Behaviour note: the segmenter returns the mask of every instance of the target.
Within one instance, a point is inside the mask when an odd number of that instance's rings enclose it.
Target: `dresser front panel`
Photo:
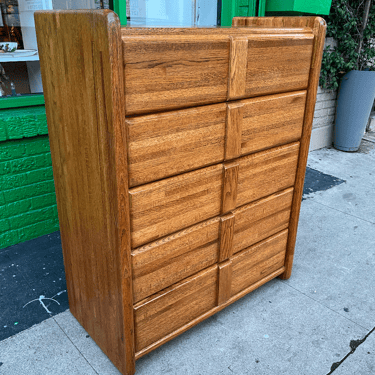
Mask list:
[[[306,99],[306,91],[298,91],[291,93],[272,95],[241,101],[244,105],[241,132],[241,155],[244,155],[281,145],[297,141],[301,138],[304,118]]]
[[[218,262],[219,256],[219,245],[220,218],[218,217],[186,229],[152,243],[146,245],[137,249],[132,251],[133,285],[133,299],[135,303],[212,265]]]
[[[293,196],[293,187],[265,198],[241,207],[233,211],[235,217],[234,226],[233,244],[232,253],[234,254],[284,229],[288,228]]]
[[[128,140],[129,186],[132,187],[220,162],[224,161],[224,148],[227,106],[225,103],[150,115],[127,118]]]
[[[235,255],[231,259],[232,266],[231,285],[231,295],[233,296],[284,266],[286,247],[287,244],[288,230],[285,230],[255,245],[250,247]]]
[[[199,35],[123,35],[125,72],[126,115],[142,114],[189,107],[265,95],[307,89],[312,56],[314,35],[310,33],[255,35],[237,35],[228,30],[227,34],[221,33],[203,36]]]
[[[294,185],[298,161],[299,151],[299,141],[288,145],[282,146],[254,154],[238,159],[239,167],[237,198],[237,207],[238,207],[292,186]]]
[[[135,348],[136,352],[160,340],[216,306],[217,298],[217,277],[218,273],[217,266],[215,265],[155,295],[141,302],[134,306],[135,332]]]
[[[212,218],[220,214],[221,204],[223,173],[223,164],[217,165],[205,168],[138,187],[129,190],[131,205],[130,209],[131,225],[131,237],[132,249],[207,219]]]
[[[291,38],[287,36],[265,36],[260,38],[250,37],[248,44],[248,53],[245,96],[249,97],[304,89],[308,88],[308,84],[313,48],[314,36],[311,34],[300,35],[296,38]]]
[[[227,97],[229,49],[230,40],[227,35],[220,35],[207,37],[200,35],[193,36],[150,35],[139,37],[124,37],[125,86],[126,102],[125,106],[127,115],[147,113],[169,109],[175,109],[211,103],[217,103],[225,101]]]

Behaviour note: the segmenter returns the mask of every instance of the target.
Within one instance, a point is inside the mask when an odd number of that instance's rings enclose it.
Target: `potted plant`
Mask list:
[[[323,88],[336,89],[340,86],[338,97],[334,137],[334,148],[345,151],[357,151],[364,133],[375,97],[375,3],[371,0],[333,0],[330,14],[327,18],[327,36],[333,37],[337,42],[337,46],[333,48],[327,46],[323,56],[320,84]]]

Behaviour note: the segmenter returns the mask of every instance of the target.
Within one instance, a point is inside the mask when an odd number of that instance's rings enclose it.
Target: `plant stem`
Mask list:
[[[366,0],[364,8],[363,18],[362,21],[362,25],[360,35],[360,39],[358,45],[357,52],[358,54],[356,67],[359,69],[360,57],[360,55],[362,48],[364,36],[364,32],[367,26],[369,15],[370,8],[372,0]]]

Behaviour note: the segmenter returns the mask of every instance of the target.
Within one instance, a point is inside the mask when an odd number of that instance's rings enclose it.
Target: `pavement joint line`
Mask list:
[[[59,328],[60,328],[63,333],[68,339],[71,343],[77,350],[84,359],[93,370],[96,373],[94,374],[100,375],[91,364],[84,355],[74,343],[64,330],[59,324],[56,320],[54,316],[52,317],[55,322]]]
[[[330,371],[327,375],[331,375],[347,358],[355,352],[358,347],[366,341],[367,337],[375,331],[375,327],[365,335],[363,339],[355,340],[351,340],[350,343],[351,350],[341,361],[333,363]]]
[[[287,280],[281,280],[284,284],[297,291],[307,297],[316,302],[322,306],[344,318],[347,320],[360,327],[367,331],[368,329],[360,324],[348,318],[347,316],[343,315],[339,312],[332,309],[321,302],[322,301],[317,300],[306,294],[300,290],[294,287],[287,282]]]
[[[355,218],[360,220],[371,224],[375,224],[375,222],[370,221],[357,216],[351,214],[347,212],[343,211],[337,209],[317,201],[311,200],[311,202],[318,204],[336,211],[344,214]],[[312,196],[311,198],[313,198]]]

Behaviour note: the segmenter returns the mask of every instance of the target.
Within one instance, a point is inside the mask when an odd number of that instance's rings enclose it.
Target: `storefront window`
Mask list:
[[[154,26],[187,27],[199,26],[202,27],[216,26],[219,24],[218,19],[218,11],[220,8],[221,0],[127,0],[127,13],[128,25],[133,26],[143,26],[150,27]]]
[[[108,8],[114,1],[106,0],[0,0],[0,100],[12,97],[24,97],[43,93],[40,68],[34,20],[34,12],[38,10],[65,9],[89,9]]]

